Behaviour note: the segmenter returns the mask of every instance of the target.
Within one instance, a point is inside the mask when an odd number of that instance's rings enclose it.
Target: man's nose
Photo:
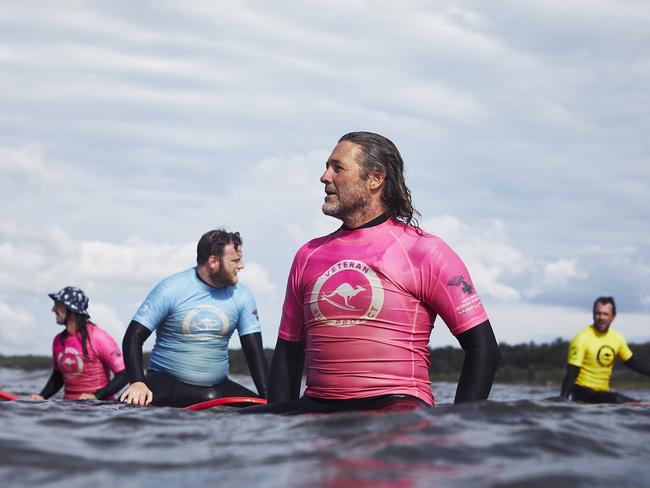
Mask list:
[[[320,178],[320,182],[326,184],[330,183],[331,181],[330,173],[329,169],[326,169]]]

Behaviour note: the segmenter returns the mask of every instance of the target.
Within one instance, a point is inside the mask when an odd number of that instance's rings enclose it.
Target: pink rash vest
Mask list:
[[[436,316],[440,315],[455,337],[489,319],[463,262],[441,239],[425,232],[418,234],[415,229],[397,221],[390,219],[380,225],[349,231],[340,229],[331,235],[315,239],[302,246],[294,258],[288,281],[279,333],[279,337],[287,341],[298,342],[306,341],[307,396],[326,399],[355,399],[390,394],[407,394],[421,399],[430,405],[434,402],[428,372],[429,338]]]
[[[110,380],[110,372],[117,373],[122,371],[125,367],[121,351],[113,338],[108,333],[89,321],[87,327],[89,338],[86,343],[88,354],[86,358],[83,353],[81,333],[77,331],[74,335],[67,334],[64,344],[61,344],[60,337],[62,333],[57,335],[53,341],[53,353],[54,369],[62,373],[65,388],[64,399],[69,400],[77,400],[82,393],[93,393],[107,385]]]

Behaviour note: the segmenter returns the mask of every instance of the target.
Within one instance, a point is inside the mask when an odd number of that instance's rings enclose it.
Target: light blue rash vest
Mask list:
[[[171,276],[160,282],[150,293],[132,318],[152,331],[156,330],[156,339],[148,369],[167,374],[185,383],[201,386],[211,386],[220,382],[227,376],[229,370],[228,345],[231,336],[236,329],[241,336],[262,331],[255,301],[251,292],[242,284],[221,288],[211,287],[199,278],[194,267]]]

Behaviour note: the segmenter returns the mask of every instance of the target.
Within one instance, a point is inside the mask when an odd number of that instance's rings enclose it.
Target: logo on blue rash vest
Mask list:
[[[597,354],[597,360],[600,365],[606,367],[610,366],[614,362],[615,356],[615,351],[609,346],[605,345],[600,348]]]
[[[373,269],[365,263],[355,260],[344,260],[336,263],[326,270],[317,280],[311,293],[310,302],[310,308],[315,319],[325,321],[328,325],[336,327],[349,327],[360,324],[377,317],[383,307],[384,297],[384,290],[379,278]]]
[[[185,336],[200,340],[208,340],[216,336],[224,336],[228,333],[229,327],[229,322],[228,318],[224,312],[218,308],[211,305],[205,305],[191,309],[185,318],[182,324],[182,329]]]

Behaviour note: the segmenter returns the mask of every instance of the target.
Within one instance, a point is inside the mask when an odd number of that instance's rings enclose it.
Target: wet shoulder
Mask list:
[[[178,293],[182,293],[186,289],[194,285],[197,279],[195,268],[193,267],[174,274],[167,277],[160,281],[153,290],[159,295],[166,295]]]
[[[328,235],[315,238],[309,241],[300,247],[296,253],[296,259],[305,259],[316,251],[324,246],[329,242],[333,240],[339,232],[339,230],[337,230]]]
[[[440,237],[430,233],[422,229],[418,229],[404,223],[392,221],[391,224],[391,234],[408,250],[409,254],[417,256],[429,256],[442,255],[453,252],[450,246]]]
[[[245,300],[252,297],[252,293],[248,287],[239,281],[237,284],[226,288],[225,290],[226,294],[231,294],[235,299],[240,300]]]
[[[580,330],[573,338],[572,342],[579,341],[590,341],[596,339],[596,335],[593,326],[589,325]]]
[[[617,330],[609,328],[608,334],[616,342],[621,344],[626,343],[624,336],[619,332]]]
[[[92,322],[88,322],[87,327],[88,333],[92,340],[97,340],[101,341],[112,340],[112,336],[107,332],[96,324]]]

